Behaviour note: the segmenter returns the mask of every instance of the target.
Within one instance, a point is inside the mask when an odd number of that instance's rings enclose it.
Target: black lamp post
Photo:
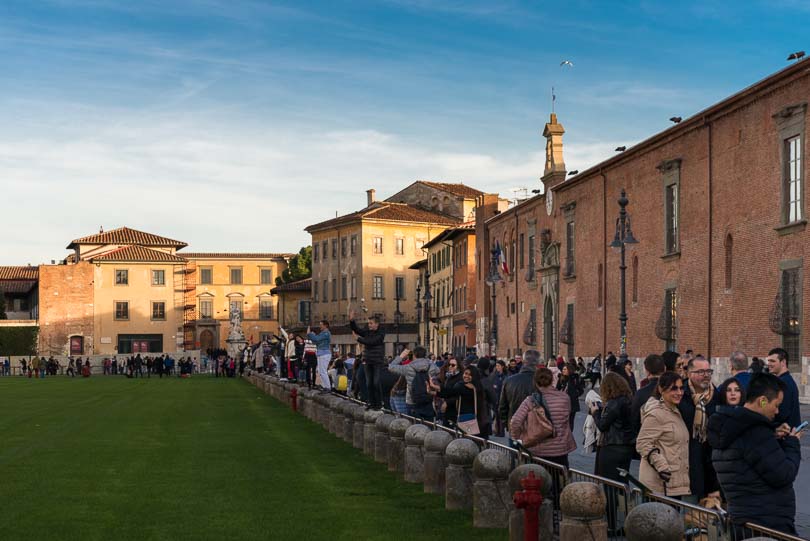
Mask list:
[[[402,314],[400,311],[400,300],[401,300],[399,288],[396,289],[395,296],[396,308],[394,316],[395,316],[395,325],[396,333],[395,352],[398,356],[399,352],[400,334],[400,322]]]
[[[490,355],[493,356],[495,355],[497,340],[496,309],[496,285],[502,281],[498,267],[498,250],[494,247],[491,252],[491,259],[489,272],[486,279],[486,284],[491,287],[491,303],[490,326]]]
[[[630,217],[626,209],[629,201],[623,188],[618,203],[620,207],[619,216],[616,221],[616,230],[614,239],[610,245],[611,248],[615,248],[620,250],[620,283],[621,309],[619,317],[621,337],[619,361],[622,366],[628,359],[627,352],[627,331],[626,326],[628,318],[626,311],[626,276],[625,245],[639,243],[632,233],[631,226]]]
[[[421,337],[421,319],[422,315],[421,288],[421,275],[417,281],[416,294],[416,312],[417,334],[417,344],[423,344]]]
[[[425,292],[423,297],[425,313],[424,320],[424,331],[425,335],[424,338],[426,346],[430,351],[430,339],[429,328],[430,320],[431,302],[433,298],[430,289],[430,270],[428,265],[425,271],[425,282],[424,286]]]

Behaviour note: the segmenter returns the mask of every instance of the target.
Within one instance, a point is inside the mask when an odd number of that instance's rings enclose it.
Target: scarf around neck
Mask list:
[[[714,389],[710,383],[707,390],[701,393],[696,390],[691,381],[689,381],[689,384],[695,409],[695,415],[692,430],[692,437],[701,443],[705,443],[707,439],[707,434],[708,416],[706,413],[706,406],[712,401]]]

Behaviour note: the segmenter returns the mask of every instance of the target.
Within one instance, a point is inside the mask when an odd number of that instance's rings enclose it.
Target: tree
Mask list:
[[[4,320],[8,318],[7,317],[5,310],[5,297],[2,289],[0,289],[0,320]]]
[[[307,246],[300,249],[298,253],[289,260],[288,268],[284,270],[280,276],[275,278],[276,285],[297,281],[311,277],[312,273],[312,246]]]

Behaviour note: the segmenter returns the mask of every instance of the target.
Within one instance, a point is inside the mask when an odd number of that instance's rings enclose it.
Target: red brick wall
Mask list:
[[[54,354],[67,354],[69,336],[80,335],[84,337],[85,354],[91,354],[93,343],[93,266],[86,261],[71,265],[44,265],[39,267],[39,322],[40,328],[38,349],[41,353]]]
[[[568,302],[575,304],[575,353],[584,357],[619,348],[619,254],[606,246],[613,238],[619,208],[617,200],[622,188],[627,189],[633,232],[640,242],[627,248],[628,355],[636,357],[664,350],[664,342],[655,336],[655,325],[661,312],[666,284],[678,287],[678,348],[682,351],[688,348],[715,357],[727,357],[733,349],[742,349],[751,355],[761,355],[782,342],[769,328],[768,320],[780,279],[779,261],[804,258],[810,232],[804,230],[781,236],[775,229],[780,223],[781,141],[773,115],[790,105],[806,101],[810,91],[810,74],[806,69],[781,78],[740,102],[715,111],[700,122],[679,127],[617,160],[613,160],[555,188],[553,215],[547,217],[544,195],[532,199],[490,221],[483,232],[493,242],[526,232],[528,219],[535,219],[538,240],[542,229],[550,229],[552,241],[560,243],[560,264],[565,265],[565,215],[561,206],[575,201],[576,243],[576,276],[567,280],[560,274],[558,333]],[[529,347],[521,341],[530,305],[538,308],[538,349],[543,350],[542,300],[539,288],[531,288],[523,270],[517,269],[515,276],[497,287],[498,356]],[[680,159],[680,255],[664,258],[664,180],[658,167],[663,161]],[[803,271],[802,351],[807,352],[810,341],[810,277]],[[733,288],[725,289],[725,244],[728,233],[733,237]],[[805,136],[803,169],[805,218],[810,211],[806,201],[810,196],[807,140]],[[638,303],[632,303],[632,257],[638,257]],[[598,267],[604,264],[604,301],[600,309]],[[507,314],[507,298],[516,304],[516,312]],[[490,294],[481,277],[478,291]],[[521,301],[526,304],[526,313],[521,313]]]

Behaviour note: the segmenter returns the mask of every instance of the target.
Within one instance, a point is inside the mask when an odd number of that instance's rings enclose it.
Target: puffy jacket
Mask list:
[[[752,522],[779,531],[796,535],[794,520],[796,509],[796,500],[793,484],[800,466],[801,456],[799,440],[794,437],[777,438],[770,422],[767,418],[744,407],[719,406],[708,422],[708,441],[713,449],[712,461],[722,488],[728,501],[728,510],[733,521],[738,524]]]
[[[695,414],[696,410],[692,396],[691,388],[686,378],[683,383],[684,387],[684,393],[681,401],[678,406],[684,423],[690,435],[689,448],[690,482],[690,493],[702,498],[708,493],[719,489],[715,472],[711,463],[711,448],[707,442],[701,443],[692,437]],[[706,415],[710,418],[714,413],[717,406],[719,394],[715,388],[712,399],[706,406]]]
[[[414,378],[417,371],[428,371],[428,378],[432,377],[438,374],[438,369],[427,359],[416,359],[405,365],[401,364],[403,359],[397,355],[388,366],[389,371],[395,374],[405,377],[407,384],[405,399],[406,404],[410,405],[414,405],[411,397]]]
[[[540,457],[558,457],[566,455],[576,449],[576,444],[569,426],[570,400],[567,394],[550,387],[541,388],[542,396],[548,408],[548,412],[554,431],[554,436],[529,449],[531,453]],[[530,410],[535,405],[530,393],[522,402],[511,419],[510,428],[510,433],[517,432],[513,429],[523,424]]]
[[[530,396],[535,390],[533,379],[534,379],[534,369],[525,366],[520,372],[506,378],[504,382],[498,407],[498,414],[502,421],[508,425],[512,417],[526,398]]]
[[[631,403],[629,398],[625,396],[620,396],[607,402],[602,410],[597,410],[594,414],[595,423],[600,432],[604,435],[603,445],[634,445],[636,440],[636,434],[632,426],[631,411]]]
[[[636,448],[641,457],[639,476],[641,482],[653,491],[671,496],[690,495],[689,458],[689,433],[678,409],[671,407],[659,399],[651,398],[642,409],[641,416],[642,420],[641,429],[637,437]],[[665,488],[657,472],[668,472],[672,475]]]
[[[317,355],[322,355],[331,354],[331,334],[329,330],[325,330],[316,334],[312,332],[308,333],[307,337],[316,345],[317,351]]]
[[[364,357],[367,363],[375,365],[384,364],[385,360],[384,341],[385,333],[379,327],[375,330],[366,329],[362,329],[358,327],[354,320],[350,320],[350,326],[351,330],[358,335],[357,341],[364,346]]]

